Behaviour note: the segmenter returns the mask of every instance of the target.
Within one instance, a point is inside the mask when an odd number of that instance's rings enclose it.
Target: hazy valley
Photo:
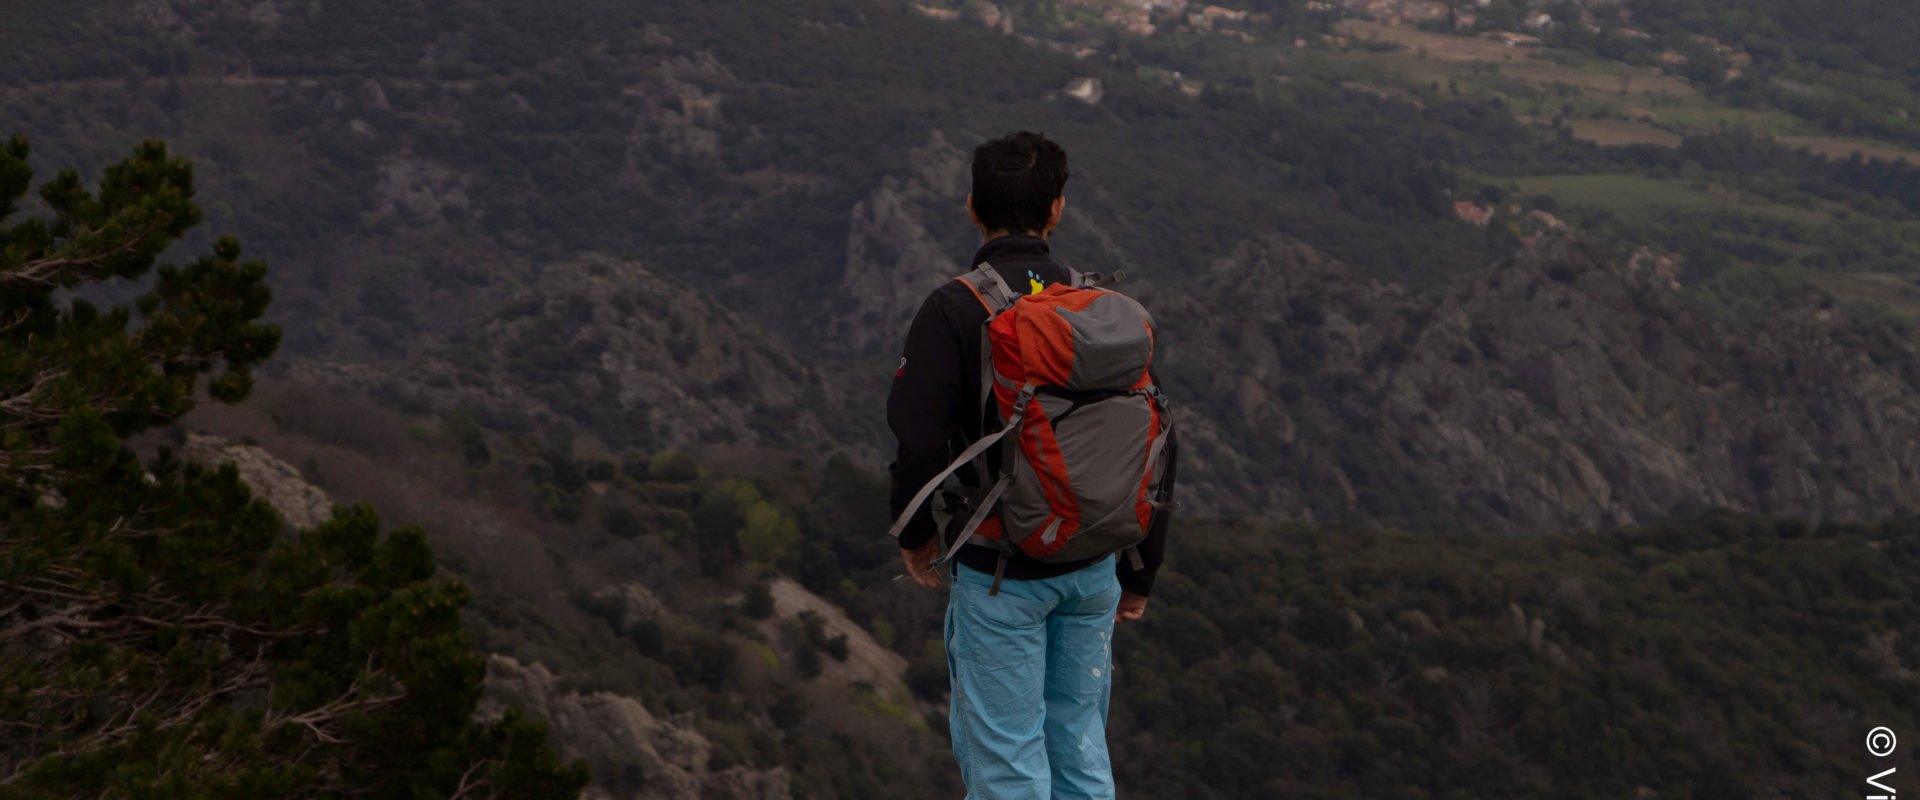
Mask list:
[[[17,0],[0,65],[0,134],[25,134],[41,175],[71,165],[87,176],[153,137],[191,159],[205,219],[189,246],[232,232],[265,261],[284,343],[243,405],[208,404],[138,445],[227,462],[295,528],[317,523],[328,503],[366,501],[389,522],[422,524],[442,568],[473,590],[464,619],[488,661],[486,713],[517,704],[549,722],[559,751],[587,759],[598,796],[685,798],[944,796],[960,792],[946,760],[939,596],[907,587],[885,535],[883,398],[906,322],[928,289],[965,269],[976,240],[961,208],[970,145],[1015,127],[1043,130],[1066,144],[1075,171],[1055,252],[1083,269],[1119,268],[1164,329],[1161,362],[1183,426],[1182,519],[1156,610],[1121,644],[1114,740],[1121,781],[1140,797],[1798,797],[1853,784],[1860,710],[1913,729],[1920,596],[1900,576],[1920,557],[1910,514],[1920,506],[1919,174],[1920,78],[1851,3],[1852,27],[1710,26],[1732,3],[1476,3],[1465,24],[1442,3],[1149,4],[1080,2],[496,3],[143,0],[124,13]]]

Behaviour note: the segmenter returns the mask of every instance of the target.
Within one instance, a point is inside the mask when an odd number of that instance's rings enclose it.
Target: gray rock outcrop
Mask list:
[[[716,771],[708,766],[713,744],[683,723],[658,718],[634,698],[604,692],[578,693],[560,687],[554,675],[540,664],[523,665],[508,656],[494,655],[489,658],[485,693],[480,710],[482,718],[496,718],[510,705],[547,722],[562,757],[585,759],[595,776],[595,783],[584,796],[588,798],[629,798],[633,800],[785,800],[791,796],[788,775],[783,769],[757,770],[737,766]]]
[[[869,196],[857,203],[849,214],[847,256],[839,287],[847,302],[829,318],[821,352],[834,357],[860,357],[895,348],[928,291],[971,268],[960,261],[967,245],[964,235],[968,230],[964,201],[967,191],[967,155],[935,130],[926,144],[912,152],[910,173],[885,177]]]
[[[288,525],[297,529],[309,528],[331,517],[333,502],[325,492],[309,483],[298,469],[276,457],[263,448],[231,441],[222,437],[190,432],[178,452],[182,458],[210,465],[232,463],[255,496],[274,508]]]

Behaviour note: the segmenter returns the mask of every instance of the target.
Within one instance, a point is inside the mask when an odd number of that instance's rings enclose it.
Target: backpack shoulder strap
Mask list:
[[[987,311],[990,317],[1011,307],[1019,297],[990,263],[982,262],[972,271],[954,279],[967,287]]]
[[[968,287],[986,310],[989,322],[1000,313],[1013,307],[1020,296],[989,262],[982,262],[973,271],[954,279]],[[978,401],[974,407],[974,413],[984,416],[993,395],[995,372],[992,361],[992,341],[988,328],[983,325],[980,330],[979,391]],[[976,470],[981,477],[986,476],[986,455],[982,453]]]

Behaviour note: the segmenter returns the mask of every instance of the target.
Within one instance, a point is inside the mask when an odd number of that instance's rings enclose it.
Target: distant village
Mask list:
[[[1078,19],[1097,19],[1106,25],[1141,37],[1173,32],[1208,32],[1253,42],[1262,32],[1279,28],[1273,15],[1209,3],[1180,0],[1059,0],[1062,7],[1083,12],[1068,27],[1079,27]],[[1442,0],[1308,0],[1302,10],[1308,15],[1318,15],[1328,19],[1365,19],[1388,24],[1433,24],[1447,21],[1450,11]],[[990,0],[922,0],[912,5],[920,13],[943,20],[973,19],[1004,33],[1015,33],[1015,17]],[[1459,7],[1453,11],[1456,26],[1470,28],[1476,21],[1474,9],[1486,6],[1490,0],[1458,0]],[[1531,17],[1527,23],[1538,31],[1554,24],[1551,16],[1543,12]]]
[[[1181,0],[1058,0],[1057,13],[1045,24],[1022,24],[1015,13],[990,0],[913,0],[909,6],[928,17],[951,22],[970,21],[1033,45],[1087,58],[1097,53],[1095,36],[1060,35],[1077,29],[1087,35],[1106,28],[1141,37],[1169,35],[1216,35],[1251,42],[1269,41],[1288,48],[1306,48],[1318,43],[1344,48],[1355,40],[1341,23],[1350,22],[1457,33],[1497,42],[1513,48],[1540,48],[1561,26],[1577,26],[1596,32],[1601,29],[1592,8],[1613,4],[1619,0],[1585,0],[1585,4],[1557,4],[1553,13],[1533,5],[1516,15],[1514,7],[1493,8],[1495,0],[1306,0],[1290,18],[1212,3]],[[1497,229],[1529,247],[1541,237],[1569,232],[1569,225],[1549,211],[1519,204],[1457,199],[1451,213],[1461,223],[1483,229]],[[1642,248],[1631,257],[1629,271],[1647,273],[1661,285],[1679,288],[1677,257]],[[1105,90],[1098,78],[1084,77],[1072,80],[1049,96],[1095,105],[1101,103]],[[1693,38],[1730,64],[1729,79],[1751,58],[1706,37]],[[1160,76],[1186,94],[1200,96],[1204,83],[1174,71]],[[1609,32],[1632,39],[1651,40],[1652,35],[1622,24],[1622,15],[1610,15]],[[1661,65],[1671,67],[1687,60],[1668,50],[1656,56]]]
[[[1494,0],[1307,0],[1301,8],[1306,21],[1323,23],[1322,30],[1339,20],[1362,20],[1387,25],[1449,30],[1494,40],[1516,48],[1537,48],[1553,31],[1568,26],[1600,31],[1593,8],[1618,5],[1619,0],[1587,0],[1583,3],[1557,5],[1551,10],[1536,2],[1515,19],[1499,21],[1480,31],[1483,14]],[[1211,34],[1253,42],[1270,38],[1290,47],[1307,47],[1314,39],[1295,26],[1301,19],[1280,20],[1271,15],[1214,3],[1180,0],[1059,0],[1060,7],[1070,12],[1064,28],[1108,27],[1142,37],[1181,32]],[[1055,44],[1037,40],[1026,31],[1017,31],[1016,16],[990,0],[915,0],[910,6],[926,16],[952,21],[971,19],[1034,44]],[[1748,56],[1707,37],[1693,37],[1736,68],[1728,76],[1737,77],[1739,68],[1751,62]],[[1653,36],[1631,26],[1614,26],[1611,32],[1630,39],[1651,40]],[[1670,68],[1686,62],[1686,56],[1668,50],[1659,55],[1659,63]],[[1075,55],[1085,58],[1095,52],[1091,47],[1071,47]],[[1336,45],[1346,44],[1344,37],[1329,35],[1327,40]]]
[[[1170,31],[1205,31],[1254,42],[1254,29],[1272,22],[1270,16],[1224,6],[1179,0],[1060,0],[1063,7],[1084,12],[1085,16],[1134,35],[1151,36]],[[926,0],[912,5],[916,10],[928,16],[944,20],[976,19],[988,27],[1010,34],[1016,33],[1014,17],[989,0]],[[1335,7],[1315,0],[1312,5],[1330,12]],[[1080,26],[1077,20],[1068,23],[1068,27]]]

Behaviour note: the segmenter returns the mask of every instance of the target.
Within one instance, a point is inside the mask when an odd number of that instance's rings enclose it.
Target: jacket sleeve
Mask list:
[[[1178,430],[1169,430],[1164,454],[1166,470],[1165,485],[1168,500],[1166,504],[1155,511],[1147,537],[1138,547],[1142,562],[1142,569],[1134,570],[1130,559],[1123,556],[1118,559],[1117,575],[1123,591],[1143,596],[1150,596],[1155,576],[1163,561],[1168,531],[1176,505],[1173,501],[1178,459]]]
[[[889,467],[891,518],[897,519],[915,494],[949,463],[948,444],[962,425],[958,398],[962,391],[963,359],[959,339],[935,292],[923,303],[910,326],[902,359],[892,382],[887,402],[887,419],[897,441],[896,457]],[[901,549],[916,549],[935,536],[936,530],[929,502],[920,508],[898,538]]]

